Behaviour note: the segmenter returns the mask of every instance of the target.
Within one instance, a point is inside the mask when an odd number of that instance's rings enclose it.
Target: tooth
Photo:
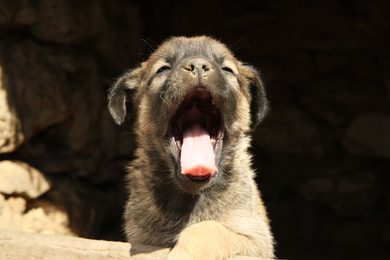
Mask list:
[[[215,148],[216,140],[213,138],[211,138],[211,143],[213,147],[214,148]]]
[[[179,149],[181,150],[181,142],[177,140],[176,139],[176,144]]]

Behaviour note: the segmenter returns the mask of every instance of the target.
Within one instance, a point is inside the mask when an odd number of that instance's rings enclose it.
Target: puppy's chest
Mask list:
[[[153,204],[149,204],[149,210],[151,218],[148,218],[149,221],[154,222],[153,224],[157,224],[156,221],[162,226],[179,226],[183,227],[206,220],[220,220],[227,208],[220,202],[214,198],[209,198],[205,195],[195,198],[191,198],[187,197],[183,198],[179,196],[174,196],[165,199],[155,200]],[[143,207],[143,211],[148,210]],[[145,222],[148,219],[143,218]],[[141,212],[137,210],[138,213]],[[144,211],[143,215],[145,215]]]
[[[227,209],[215,198],[211,197],[207,197],[207,195],[202,195],[192,202],[192,207],[188,208],[183,212],[186,216],[183,220],[185,221],[184,225],[189,225],[203,221],[210,220],[220,220],[221,216],[223,216],[224,212]]]

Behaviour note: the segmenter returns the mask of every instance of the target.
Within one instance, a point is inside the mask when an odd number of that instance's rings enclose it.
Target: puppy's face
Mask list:
[[[150,164],[157,166],[149,168],[162,178],[170,177],[178,187],[187,192],[193,193],[206,192],[210,186],[226,181],[229,176],[234,152],[248,132],[261,121],[267,111],[267,103],[263,86],[257,73],[254,69],[239,62],[225,46],[216,40],[206,37],[196,37],[192,38],[176,37],[165,42],[138,68],[129,72],[120,78],[109,94],[109,109],[116,122],[120,124],[125,120],[127,100],[132,102],[137,115],[135,130],[138,139],[139,149],[143,150],[142,156],[146,156]]]

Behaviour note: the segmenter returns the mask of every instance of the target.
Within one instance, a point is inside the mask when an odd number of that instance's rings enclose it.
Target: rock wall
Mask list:
[[[47,0],[33,1],[21,0],[17,1],[0,1],[0,175],[0,227],[9,227],[46,233],[71,234],[89,237],[101,236],[105,226],[115,226],[114,237],[120,237],[121,215],[123,200],[123,169],[127,160],[131,157],[132,141],[124,131],[115,126],[108,113],[106,106],[106,92],[115,77],[138,62],[138,54],[141,50],[141,44],[139,8],[130,1],[51,1]]]
[[[255,133],[253,142],[254,164],[258,171],[258,182],[268,208],[278,246],[277,257],[293,259],[374,258],[383,259],[389,256],[387,251],[390,241],[390,104],[390,12],[386,1],[351,0],[245,1],[208,1],[206,5],[173,0],[159,1],[128,1],[19,0],[0,2],[0,226],[39,232],[121,240],[121,212],[126,194],[123,179],[125,163],[130,159],[134,145],[129,125],[120,128],[114,125],[106,109],[106,93],[114,78],[144,59],[157,44],[171,35],[212,35],[228,44],[239,58],[261,69],[271,104],[271,112]]]

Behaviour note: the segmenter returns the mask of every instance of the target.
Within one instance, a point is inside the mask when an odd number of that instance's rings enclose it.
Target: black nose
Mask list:
[[[206,76],[211,68],[211,63],[207,60],[203,58],[193,58],[189,60],[183,65],[183,67],[184,69],[190,72],[195,76],[197,75],[202,76]]]

